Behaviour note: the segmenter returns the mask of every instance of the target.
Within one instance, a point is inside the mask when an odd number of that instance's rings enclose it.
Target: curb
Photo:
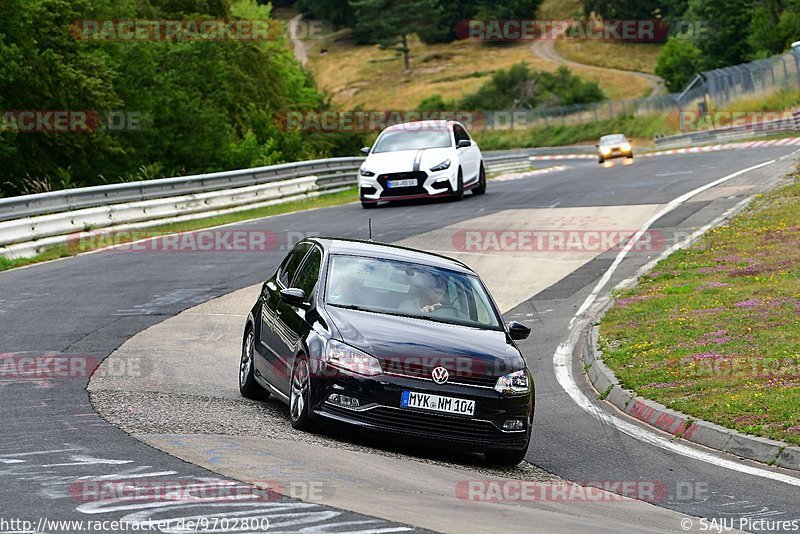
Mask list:
[[[607,367],[602,360],[602,352],[596,348],[599,335],[599,319],[610,306],[611,301],[598,315],[586,334],[583,352],[586,374],[594,387],[605,401],[610,403],[626,414],[654,428],[670,434],[676,439],[681,439],[717,450],[778,467],[800,471],[800,447],[793,447],[783,442],[742,433],[710,422],[694,419],[687,415],[670,409],[657,402],[638,396],[632,391],[623,388],[612,370]]]

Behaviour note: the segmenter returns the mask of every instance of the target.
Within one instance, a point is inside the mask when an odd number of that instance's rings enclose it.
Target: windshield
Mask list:
[[[600,144],[603,145],[619,144],[627,142],[627,140],[625,136],[621,134],[617,134],[613,135],[605,136],[600,139]]]
[[[404,150],[414,150],[432,148],[446,148],[452,145],[449,130],[432,130],[407,131],[402,130],[385,132],[381,135],[376,144],[373,153],[390,152]]]
[[[452,271],[429,266],[384,259],[335,255],[331,257],[326,295],[326,301],[329,305],[375,312],[423,318],[453,324],[495,329],[500,329],[500,321],[487,293],[477,276]]]

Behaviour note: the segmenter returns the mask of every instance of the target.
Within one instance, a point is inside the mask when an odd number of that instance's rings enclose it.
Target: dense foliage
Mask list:
[[[527,109],[598,102],[604,99],[603,92],[595,82],[586,81],[575,75],[566,67],[559,67],[554,73],[531,70],[526,63],[517,63],[508,70],[500,70],[494,73],[490,79],[474,93],[466,96],[458,102],[447,102],[438,94],[421,100],[417,107],[421,111],[441,111],[455,109],[481,111]]]
[[[268,20],[270,6],[259,6],[251,0],[4,0],[0,20],[0,110],[85,110],[134,112],[148,119],[141,131],[47,132],[19,132],[7,126],[0,133],[0,191],[6,195],[72,186],[238,168],[338,153],[353,154],[361,141],[350,136],[282,131],[273,116],[287,110],[324,109],[327,105],[311,77],[292,56],[281,31],[271,32],[268,40],[210,40],[174,38],[170,40],[111,40],[77,39],[70,31],[75,21],[119,19],[178,20],[215,19]]]

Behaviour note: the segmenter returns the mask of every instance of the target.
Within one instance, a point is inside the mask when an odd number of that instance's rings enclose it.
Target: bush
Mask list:
[[[525,62],[513,65],[509,70],[499,70],[477,92],[463,98],[459,105],[464,109],[481,110],[529,109],[562,105],[583,104],[600,101],[604,98],[603,92],[595,82],[586,81],[575,75],[566,67],[559,67],[555,73],[532,71]]]

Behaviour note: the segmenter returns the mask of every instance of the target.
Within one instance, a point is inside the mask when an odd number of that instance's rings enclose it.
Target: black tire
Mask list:
[[[457,188],[453,196],[453,200],[460,201],[464,199],[464,192],[463,173],[461,169],[459,168],[457,183]]]
[[[377,207],[377,202],[366,202],[362,201],[361,204],[362,208],[367,209],[372,209]]]
[[[602,158],[599,159],[599,164],[603,164],[605,160]]]
[[[520,450],[490,449],[484,452],[484,456],[489,464],[497,466],[512,467],[517,465],[525,459],[528,447],[524,448],[526,449]]]
[[[311,376],[310,375],[307,358],[303,355],[299,355],[295,360],[290,383],[290,417],[293,428],[308,432],[316,430],[316,423],[309,417]]]
[[[631,154],[627,156],[627,159],[631,159],[632,160],[634,156],[633,156],[632,152]]]
[[[255,338],[253,328],[249,326],[245,333],[242,349],[242,353],[240,361],[239,382],[239,386],[240,394],[247,398],[255,400],[264,400],[268,398],[270,394],[255,382],[253,360],[255,353]]]
[[[486,191],[486,175],[484,165],[485,164],[481,163],[479,173],[479,181],[478,185],[474,188],[472,190],[473,195],[483,195]]]

